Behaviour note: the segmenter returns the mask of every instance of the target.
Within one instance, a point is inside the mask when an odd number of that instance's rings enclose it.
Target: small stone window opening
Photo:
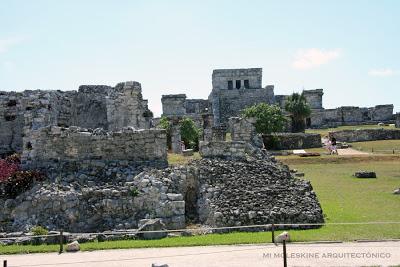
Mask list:
[[[7,104],[8,107],[16,106],[17,105],[17,101],[15,100],[9,100]]]
[[[249,80],[244,80],[244,87],[245,89],[249,89],[250,88],[249,84]]]
[[[233,81],[228,81],[228,89],[231,90],[233,89]]]
[[[6,121],[14,121],[16,118],[16,116],[14,115],[5,115],[4,117]]]
[[[32,143],[31,142],[27,142],[26,147],[26,149],[31,150],[32,150]]]
[[[241,87],[241,80],[236,80],[236,89],[240,89]]]

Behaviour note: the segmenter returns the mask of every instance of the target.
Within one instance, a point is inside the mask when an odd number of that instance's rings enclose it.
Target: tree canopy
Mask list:
[[[251,117],[256,119],[255,127],[258,133],[266,134],[270,134],[274,132],[279,132],[283,131],[286,121],[285,115],[284,116],[280,107],[275,105],[269,105],[265,103],[261,103],[254,105],[243,110],[242,111],[242,116],[249,118]]]
[[[288,97],[286,102],[285,105],[285,109],[290,115],[292,122],[292,132],[303,132],[305,129],[305,119],[310,116],[311,112],[311,111],[310,107],[305,98],[304,93],[298,94],[300,93],[294,93]]]

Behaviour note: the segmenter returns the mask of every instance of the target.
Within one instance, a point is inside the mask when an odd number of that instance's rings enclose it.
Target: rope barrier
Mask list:
[[[197,228],[186,228],[180,229],[162,230],[140,231],[131,230],[133,231],[116,231],[94,232],[70,233],[64,231],[63,236],[91,235],[129,235],[151,233],[163,233],[186,232],[196,232],[216,230],[229,230],[240,229],[257,228],[261,228],[272,229],[272,224],[262,224],[260,225],[237,226],[221,227]],[[296,224],[284,223],[273,223],[274,229],[278,226],[298,227],[301,226],[320,226],[343,225],[379,225],[396,224],[400,224],[400,222],[387,221],[389,222],[343,222],[321,223],[300,223]],[[57,234],[43,235],[37,235],[14,237],[10,237],[0,238],[0,240],[8,240],[24,238],[28,237],[31,238],[50,237],[55,236],[55,237],[60,235],[58,232]]]

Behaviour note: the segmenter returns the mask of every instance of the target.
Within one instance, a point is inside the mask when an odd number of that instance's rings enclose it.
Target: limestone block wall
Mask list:
[[[127,128],[122,131],[116,132],[95,131],[91,132],[86,131],[77,127],[64,128],[53,126],[49,126],[32,131],[24,139],[24,148],[22,158],[23,165],[28,168],[37,168],[41,169],[58,162],[76,162],[78,163],[91,160],[96,161],[108,162],[119,161],[128,161],[133,162],[137,165],[167,165],[167,157],[166,134],[165,130],[160,129],[138,130],[134,130]]]
[[[293,133],[275,133],[272,135],[263,135],[264,144],[267,149],[288,150],[294,149],[298,149],[315,148],[322,147],[321,139],[321,135],[317,134]]]
[[[134,82],[121,83],[114,87],[103,85],[83,85],[79,87],[79,91],[32,90],[28,90],[21,92],[0,92],[0,155],[16,152],[22,152],[22,135],[28,135],[25,131],[34,130],[44,126],[53,125],[64,127],[76,126],[93,129],[100,128],[115,130],[127,126],[143,129],[150,128],[150,123],[152,114],[147,105],[147,101],[142,98],[140,83]]]
[[[311,109],[322,109],[323,107],[322,101],[323,93],[323,89],[316,89],[312,90],[303,90],[303,93],[305,97],[308,104],[310,105]]]
[[[147,101],[143,100],[140,83],[136,82],[125,82],[117,85],[115,89],[106,99],[106,105],[108,129],[111,130],[121,129],[122,127],[129,126],[139,129],[146,129],[150,128],[150,121],[153,116],[149,110],[147,105]]]
[[[369,109],[369,115],[372,121],[387,121],[392,120],[394,107],[392,104],[388,104],[390,105],[378,105]]]
[[[199,151],[200,155],[204,158],[212,158],[235,159],[246,159],[246,142],[240,141],[233,141],[229,142],[225,141],[201,141],[199,145]]]
[[[394,129],[358,129],[356,130],[345,130],[329,132],[329,137],[333,137],[342,142],[359,142],[366,141],[383,140],[387,140],[400,139],[400,130]]]
[[[162,95],[162,99],[161,99],[163,111],[163,115],[165,116],[176,115],[182,115],[186,114],[186,110],[185,106],[186,96],[185,94],[177,94],[173,95]]]
[[[229,118],[229,128],[231,133],[231,137],[233,141],[243,141],[251,143],[255,135],[256,136],[257,135],[256,130],[254,124],[256,120],[256,119],[252,118],[248,118],[232,117],[233,118]]]
[[[336,109],[324,109],[312,110],[312,113],[310,117],[311,123],[310,127],[335,127],[343,125],[371,124],[382,122],[391,122],[393,119],[393,105],[380,105],[368,108],[352,107],[340,107]]]

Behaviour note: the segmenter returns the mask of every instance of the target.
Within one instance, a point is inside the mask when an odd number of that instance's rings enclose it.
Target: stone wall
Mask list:
[[[322,101],[323,93],[323,89],[316,89],[312,90],[303,90],[303,93],[305,97],[308,104],[310,105],[311,109],[322,109],[323,107]]]
[[[393,113],[394,105],[379,105],[377,106],[368,108],[352,107],[349,106],[345,107],[340,107],[336,109],[322,109],[312,110],[312,113],[310,117],[310,121],[311,121],[309,126],[318,128],[319,127],[335,127],[343,125],[373,124],[381,122],[389,122],[393,121]]]
[[[32,130],[28,136],[24,137],[24,148],[22,158],[23,165],[27,168],[37,168],[41,169],[60,164],[60,162],[72,162],[76,165],[83,164],[89,164],[93,161],[96,165],[99,161],[105,163],[121,161],[133,162],[135,165],[156,166],[167,166],[167,153],[166,134],[165,130],[158,129],[142,130],[134,130],[130,128],[125,128],[121,131],[117,132],[109,132],[98,130],[91,132],[77,127],[63,128],[55,126],[50,126],[41,128],[37,130]]]
[[[400,130],[394,129],[358,129],[356,130],[345,130],[329,132],[329,137],[333,137],[337,139],[337,141],[344,142],[361,142],[366,141],[383,140],[387,140],[400,139]]]
[[[93,129],[98,128],[110,129],[113,130],[127,126],[131,126],[137,128],[150,128],[150,123],[152,116],[151,112],[148,108],[147,101],[142,98],[140,84],[136,82],[125,82],[113,87],[102,85],[83,85],[79,87],[79,91],[60,91],[28,90],[21,92],[0,92],[0,155],[16,152],[22,152],[22,137],[25,130],[34,129],[49,125],[55,125],[65,127],[76,126]]]
[[[199,151],[200,155],[204,158],[212,158],[233,159],[246,159],[246,142],[240,141],[201,141],[199,145]]]
[[[185,94],[177,94],[173,95],[162,95],[162,99],[161,99],[163,111],[163,115],[165,116],[176,115],[180,116],[186,114],[186,110],[185,106],[186,96]]]
[[[181,186],[184,176],[178,176],[179,168],[173,174],[171,169],[159,170],[152,170],[137,175],[137,171],[129,166],[121,164],[115,164],[109,167],[99,166],[104,172],[103,177],[107,175],[117,177],[113,179],[105,179],[102,183],[99,176],[95,183],[90,177],[90,173],[79,173],[75,174],[64,172],[60,173],[56,181],[47,181],[36,184],[33,188],[13,199],[0,199],[0,232],[26,231],[37,225],[43,226],[50,230],[60,230],[76,232],[96,232],[115,229],[130,229],[137,228],[141,219],[160,218],[168,229],[181,229],[185,227],[185,203],[183,199]]]
[[[149,129],[151,126],[150,121],[153,115],[149,109],[147,100],[143,100],[140,83],[136,82],[127,82],[118,84],[115,88],[115,91],[106,98],[107,114],[106,112],[108,125],[107,129],[112,130],[121,129],[122,127],[129,126],[139,129]]]
[[[263,138],[265,146],[268,149],[285,150],[298,149],[315,148],[322,147],[321,136],[318,134],[294,133],[275,133],[272,135],[264,135]]]
[[[395,124],[396,128],[400,128],[400,113],[397,113],[396,115],[396,119]]]

